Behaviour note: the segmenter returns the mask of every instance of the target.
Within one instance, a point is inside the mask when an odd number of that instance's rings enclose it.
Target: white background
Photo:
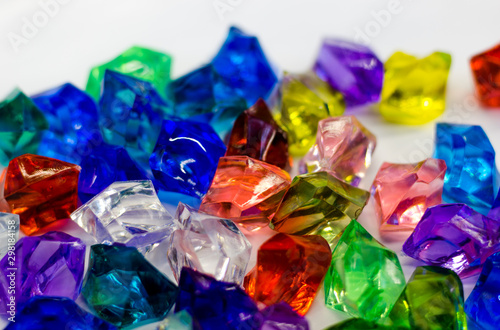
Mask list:
[[[482,109],[475,100],[469,64],[470,57],[500,42],[500,1],[445,0],[441,1],[381,0],[364,1],[352,0],[347,1],[291,0],[286,1],[252,0],[118,0],[66,0],[44,23],[41,5],[52,1],[0,0],[0,97],[6,96],[16,85],[29,95],[69,82],[84,89],[90,67],[107,61],[133,45],[141,45],[169,53],[173,56],[173,78],[177,77],[208,62],[218,49],[225,38],[229,26],[235,24],[247,32],[258,36],[268,58],[282,69],[293,72],[301,72],[312,67],[323,37],[332,36],[355,39],[359,31],[365,33],[371,46],[383,62],[398,49],[421,57],[437,50],[452,53],[453,62],[448,83],[447,112],[438,120],[461,123],[481,124],[489,136],[493,146],[500,151],[500,111]],[[377,136],[378,144],[371,167],[360,187],[368,189],[382,162],[416,162],[432,155],[435,123],[419,126],[398,126],[384,122],[373,107],[358,110],[355,115]],[[312,329],[320,329],[346,318],[345,314],[325,309],[321,290],[307,316]],[[379,237],[371,201],[359,220],[375,237]],[[22,36],[23,26],[35,19],[41,25],[36,32]],[[253,261],[259,243],[269,237],[270,231],[249,237],[254,245]],[[406,278],[410,276],[417,262],[401,256]],[[399,253],[403,241],[382,241]],[[466,296],[470,291],[476,278],[464,281]],[[14,34],[25,39],[22,44],[11,43]],[[222,12],[216,10],[216,4],[229,6],[229,10]],[[382,16],[381,10],[390,14]]]

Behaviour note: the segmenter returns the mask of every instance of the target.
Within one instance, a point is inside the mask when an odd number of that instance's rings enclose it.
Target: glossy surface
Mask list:
[[[476,212],[466,205],[462,204],[443,204],[427,209],[414,231],[403,246],[403,250],[408,256],[431,265],[439,266],[453,270],[462,278],[468,277],[479,273],[487,257],[500,249],[500,223]]]
[[[447,79],[451,64],[451,57],[448,53],[436,52],[422,59],[400,52],[395,52],[387,61],[384,66],[385,71],[384,84],[379,108],[383,117],[388,121],[400,124],[413,125],[424,124],[438,117],[445,111],[446,105],[446,93]]]
[[[19,214],[20,218],[20,228],[25,234],[30,235],[57,220],[66,219],[77,207],[77,189],[80,166],[41,156],[26,154],[14,159],[10,162],[6,172],[6,178],[4,192],[4,197],[10,207],[12,213]]]
[[[185,310],[180,311],[180,312],[170,315],[159,324],[157,330],[193,330],[193,323],[192,316]]]
[[[374,102],[379,100],[384,76],[383,65],[371,49],[363,45],[343,40],[331,38],[324,40],[315,64],[314,70],[319,77],[329,83],[334,89],[339,91],[344,97],[347,106],[352,107]]]
[[[318,129],[315,143],[300,163],[300,173],[323,171],[328,171],[339,179],[348,183],[354,186],[358,186],[367,169],[371,165],[372,155],[376,146],[376,137],[369,131],[357,120],[355,116],[329,117],[318,122]]]
[[[0,259],[4,257],[8,250],[9,245],[14,245],[18,241],[20,220],[18,214],[4,213],[0,212]]]
[[[470,64],[475,81],[477,95],[482,104],[489,107],[500,107],[500,44],[482,53],[476,55],[471,58]]]
[[[88,304],[100,318],[118,327],[135,326],[160,320],[165,317],[175,302],[179,290],[169,279],[147,261],[135,248],[115,245],[109,246],[100,244],[91,246],[91,252],[88,272],[86,282],[82,290],[82,295]]]
[[[436,125],[436,143],[433,157],[445,160],[447,167],[444,183],[443,200],[449,203],[464,203],[483,214],[487,214],[492,206],[495,196],[499,188],[499,178],[495,160],[495,151],[483,129],[479,126],[442,123]]]
[[[329,308],[345,312],[355,317],[359,317],[371,321],[377,321],[386,317],[389,313],[405,285],[405,279],[400,263],[396,254],[374,239],[357,221],[353,220],[345,230],[341,237],[337,246],[333,251],[331,265],[324,280],[325,296],[325,304]]]
[[[412,231],[420,220],[428,207],[441,204],[442,200],[443,182],[446,170],[446,165],[443,160],[429,158],[418,163],[410,164],[400,164],[384,163],[379,170],[374,180],[372,187],[372,192],[375,203],[375,208],[381,231]]]
[[[276,304],[269,306],[262,310],[261,313],[263,321],[258,330],[309,330],[309,326],[307,321],[304,317],[299,315],[286,303],[281,302]]]
[[[369,196],[368,192],[349,185],[337,179],[327,172],[317,172],[298,176],[294,178],[279,207],[271,221],[270,227],[275,230],[284,233],[298,235],[321,235],[327,240],[331,247],[335,246],[337,238],[351,221],[359,216],[368,200]]]
[[[199,210],[224,218],[228,218],[250,230],[269,225],[269,218],[275,213],[282,198],[290,184],[290,177],[288,173],[275,166],[244,156],[227,156],[220,159],[215,175],[210,188],[202,202]]]
[[[269,306],[281,302],[285,302],[291,306],[294,311],[301,315],[306,314],[312,303],[329,266],[331,258],[331,252],[327,242],[320,236],[294,236],[279,233],[262,244],[258,251],[256,265],[245,278],[244,286],[247,293],[256,301]]]

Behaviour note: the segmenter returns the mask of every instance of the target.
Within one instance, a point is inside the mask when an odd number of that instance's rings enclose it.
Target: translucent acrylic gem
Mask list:
[[[482,53],[476,55],[471,58],[470,65],[474,76],[476,87],[476,91],[479,99],[483,105],[491,107],[500,107],[500,44]]]

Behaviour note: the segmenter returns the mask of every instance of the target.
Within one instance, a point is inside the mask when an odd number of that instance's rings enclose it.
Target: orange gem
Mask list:
[[[244,284],[246,292],[257,302],[261,302],[268,306],[283,301],[289,304],[298,314],[303,315],[309,310],[318,289],[330,265],[332,255],[327,241],[320,236],[293,236],[281,233],[272,237],[261,246],[258,252],[256,267],[251,270],[245,278]]]
[[[20,218],[20,228],[25,234],[30,235],[36,232],[40,229],[57,220],[67,218],[77,207],[77,191],[80,168],[79,166],[54,159],[37,155],[25,154],[10,161],[5,176],[4,197],[9,205],[12,213],[19,214]]]
[[[483,105],[491,107],[500,107],[500,44],[495,47],[483,53],[474,56],[471,60],[471,66],[474,76],[476,84],[476,90],[479,98],[483,104]]]

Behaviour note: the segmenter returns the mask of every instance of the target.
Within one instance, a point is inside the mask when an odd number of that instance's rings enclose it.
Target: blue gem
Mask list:
[[[200,198],[205,195],[215,174],[219,158],[225,155],[226,147],[210,125],[198,122],[165,120],[162,125],[162,129],[156,146],[149,160],[153,174],[160,183],[163,190],[177,192]]]
[[[447,166],[447,170],[445,175],[443,193],[443,200],[448,203],[465,203],[477,211],[483,214],[487,214],[493,203],[495,195],[499,188],[498,181],[498,175],[495,162],[495,152],[485,132],[480,126],[437,123],[436,140],[436,146],[434,157],[445,160]]]
[[[101,145],[93,147],[88,155],[84,156],[80,164],[81,168],[78,186],[80,199],[84,204],[114,182],[119,181],[149,180],[148,176],[134,160],[132,160],[128,153],[123,147],[101,144]]]
[[[267,99],[271,95],[278,80],[276,75],[264,54],[257,38],[246,34],[237,28],[231,26],[229,33],[225,42],[218,53],[212,61],[216,71],[225,79],[229,86],[237,90],[246,100],[248,104],[255,104],[259,98]]]
[[[500,220],[500,189],[496,196],[496,198],[493,203],[492,207],[487,216],[493,219]]]
[[[495,253],[488,258],[484,265],[480,276],[475,287],[469,296],[465,303],[465,311],[469,319],[477,323],[481,329],[489,329],[494,330],[498,329],[500,321],[500,253]]]
[[[147,159],[153,150],[161,127],[161,121],[168,111],[168,106],[155,89],[151,83],[129,76],[112,71],[107,70],[104,79],[103,91],[100,103],[100,124],[104,139],[108,143],[121,146],[126,147],[132,157],[142,160]]]
[[[98,143],[102,142],[102,138],[98,124],[98,113],[96,105],[91,97],[71,84],[68,83],[61,86],[37,95],[32,98],[35,104],[41,109],[49,123],[49,129],[45,131],[38,149],[38,154],[72,163],[79,164],[83,155],[87,152],[86,147],[89,140]]]
[[[74,301],[67,298],[35,296],[26,302],[14,318],[15,322],[9,322],[9,325],[4,329],[9,330],[43,330],[50,329],[54,330],[59,329],[86,330],[88,329],[105,330],[114,330],[118,328],[96,317],[80,308]]]
[[[128,247],[118,244],[111,246],[100,244],[91,246],[90,264],[86,282],[82,290],[82,294],[88,304],[99,317],[119,327],[126,327],[132,325],[137,326],[163,319],[171,309],[177,297],[178,289],[167,277],[153,266],[138,252],[136,248]]]
[[[219,282],[212,277],[187,268],[183,268],[179,282],[180,293],[176,302],[175,312],[186,310],[192,315],[194,320],[198,322],[201,328],[205,330],[232,329],[259,329],[260,321],[255,316],[260,312],[253,301],[237,284],[231,283]]]

